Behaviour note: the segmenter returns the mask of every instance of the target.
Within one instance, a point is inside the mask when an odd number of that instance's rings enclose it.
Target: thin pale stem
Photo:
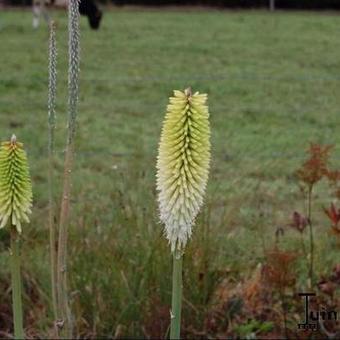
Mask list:
[[[79,64],[79,13],[78,0],[70,0],[69,3],[68,13],[69,41],[68,45],[69,49],[68,91],[68,131],[65,155],[63,185],[63,191],[61,205],[59,224],[58,255],[58,270],[57,274],[58,288],[58,300],[59,324],[61,328],[60,336],[64,338],[72,338],[72,323],[68,297],[67,282],[67,247],[71,186],[71,174],[73,166],[74,146],[74,140],[76,129],[76,124],[78,100]]]
[[[307,211],[309,229],[310,241],[310,257],[309,278],[309,284],[310,288],[312,288],[314,279],[314,238],[313,234],[312,215],[312,192],[313,188],[314,187],[310,186],[308,192],[308,213]]]
[[[16,339],[24,339],[23,321],[22,304],[22,287],[20,268],[20,261],[19,240],[18,235],[16,229],[12,225],[11,236],[11,268],[12,290],[13,313],[14,329],[14,334]]]
[[[57,257],[56,238],[57,232],[54,217],[53,193],[52,190],[52,181],[53,171],[52,166],[53,158],[51,155],[49,158],[49,175],[48,173],[49,181],[49,214],[48,219],[50,235],[50,255],[51,275],[51,279],[52,299],[53,309],[54,323],[56,323],[58,318],[57,290]]]
[[[70,177],[73,160],[73,154],[72,147],[70,144],[67,148],[65,158],[64,181],[63,194],[61,206],[59,226],[58,255],[58,268],[57,272],[58,292],[58,305],[59,319],[61,323],[61,337],[71,337],[72,333],[72,327],[69,312],[67,282],[67,250],[68,228],[69,205],[69,201],[71,185],[71,177]]]
[[[173,266],[172,289],[172,299],[171,318],[170,335],[170,339],[180,339],[181,321],[181,316],[182,294],[182,262],[183,258],[181,254],[179,254],[175,251],[173,255]]]
[[[48,220],[50,236],[50,251],[51,273],[52,302],[53,306],[54,323],[56,323],[58,317],[57,304],[57,259],[56,238],[57,232],[54,219],[55,219],[53,196],[53,173],[54,151],[54,142],[55,120],[56,94],[56,83],[57,73],[56,68],[57,56],[55,32],[55,25],[53,20],[50,25],[49,61],[49,79],[48,102],[48,177],[49,197]]]

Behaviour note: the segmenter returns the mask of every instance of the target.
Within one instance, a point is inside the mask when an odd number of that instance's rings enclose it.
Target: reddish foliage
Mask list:
[[[331,171],[328,171],[327,176],[327,177],[334,187],[335,191],[335,195],[339,200],[340,198],[340,170],[335,170]]]
[[[327,175],[328,179],[335,182],[340,181],[340,171],[338,170],[332,170],[334,171],[329,170],[327,173]]]
[[[310,157],[303,164],[296,174],[299,179],[310,187],[311,187],[318,182],[325,176],[327,176],[329,172],[328,167],[328,161],[330,153],[333,146],[329,145],[321,146],[323,145],[315,144],[311,143],[309,151]]]
[[[264,273],[268,283],[275,287],[280,289],[284,287],[294,286],[295,280],[294,263],[297,258],[297,254],[292,252],[282,251],[276,247],[272,250],[267,252],[267,263],[264,268]]]
[[[144,324],[143,330],[147,338],[153,338],[164,339],[168,329],[170,322],[170,306],[162,304],[162,303],[157,295],[153,295],[151,299],[149,309],[145,315]],[[154,321],[157,320],[157,322]]]
[[[331,205],[329,209],[324,208],[324,211],[330,220],[332,224],[331,227],[331,234],[332,232],[335,236],[340,237],[340,228],[339,224],[340,220],[340,209],[337,209],[334,204],[333,202]]]
[[[336,288],[337,288],[335,283],[323,279],[318,282],[318,286],[319,290],[325,294],[330,296],[333,297]]]
[[[223,280],[217,287],[212,297],[212,300],[204,323],[206,333],[211,337],[224,339],[235,336],[234,330],[236,325],[240,325],[246,323],[251,319],[262,321],[269,320],[276,324],[280,324],[281,318],[280,314],[276,312],[272,305],[276,303],[272,300],[273,296],[271,287],[267,284],[264,275],[262,265],[258,265],[250,277],[243,282],[239,282],[235,287],[235,283],[227,279]]]
[[[330,275],[330,279],[331,281],[337,283],[340,287],[340,263],[336,265],[335,265],[333,269],[332,274]]]
[[[260,267],[257,271],[255,271],[252,277],[249,281],[244,284],[243,291],[242,295],[246,306],[253,313],[255,313],[264,309],[264,308],[269,302],[271,294],[271,291],[266,282],[264,275],[264,268]]]
[[[292,222],[288,225],[290,226],[298,231],[302,233],[308,224],[308,218],[305,217],[299,213],[295,211],[293,214],[292,218]]]
[[[337,228],[340,221],[340,207],[338,210],[335,206],[334,203],[332,203],[330,208],[328,209],[324,208],[324,211],[331,221],[333,227]],[[340,230],[339,231],[340,233]]]
[[[329,311],[335,311],[339,310],[340,306],[340,300],[337,292],[339,291],[340,285],[340,262],[333,267],[331,274],[326,276],[322,276],[318,283],[318,288],[323,294],[317,296],[317,302],[318,306],[314,309],[323,309]],[[328,339],[329,338],[339,339],[340,333],[339,323],[332,320],[329,321],[325,320],[323,327],[323,334],[326,334]]]

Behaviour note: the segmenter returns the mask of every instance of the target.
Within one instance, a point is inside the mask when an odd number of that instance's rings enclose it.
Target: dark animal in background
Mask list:
[[[98,29],[102,18],[102,13],[97,6],[93,0],[81,0],[79,4],[79,11],[81,15],[84,15],[88,17],[89,23],[91,28],[94,29]]]
[[[102,12],[93,0],[81,0],[79,3],[79,10],[80,14],[88,17],[89,24],[91,28],[96,30],[99,28],[102,17]],[[52,6],[55,1],[53,0],[32,0],[33,22],[33,27],[38,28],[41,16],[43,16],[47,24],[49,25],[51,21],[48,11],[48,7]]]

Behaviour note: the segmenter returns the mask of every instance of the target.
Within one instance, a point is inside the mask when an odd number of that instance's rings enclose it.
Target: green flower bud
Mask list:
[[[170,102],[168,106],[162,131],[157,162],[157,184],[160,218],[165,225],[165,234],[171,245],[172,253],[176,250],[183,251],[192,231],[192,226],[202,204],[208,178],[210,159],[210,129],[208,108],[206,104],[207,94],[192,93],[190,88],[183,92],[174,90],[174,97],[170,97]]]
[[[28,216],[31,212],[32,200],[32,188],[26,154],[23,148],[23,144],[16,141],[16,137],[13,135],[10,142],[2,142],[0,149],[0,222],[1,220],[0,228],[3,228],[7,223],[9,221],[11,225],[16,227],[18,233],[21,233],[21,221],[29,222]]]

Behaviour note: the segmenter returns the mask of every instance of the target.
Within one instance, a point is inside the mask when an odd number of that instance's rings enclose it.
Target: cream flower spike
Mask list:
[[[13,135],[10,141],[2,143],[0,149],[0,228],[2,228],[9,222],[16,227],[18,233],[21,234],[21,221],[29,222],[28,216],[31,212],[32,200],[32,188],[26,154],[23,148],[23,144],[17,141],[15,135]]]
[[[207,184],[210,161],[210,136],[209,113],[206,103],[208,95],[197,92],[193,94],[190,88],[183,91],[174,91],[174,96],[170,100],[162,129],[157,162],[157,189],[159,193],[158,198],[161,221],[165,224],[165,234],[170,243],[172,253],[176,250],[183,252],[187,242],[191,235],[194,221],[203,203],[203,198]]]

